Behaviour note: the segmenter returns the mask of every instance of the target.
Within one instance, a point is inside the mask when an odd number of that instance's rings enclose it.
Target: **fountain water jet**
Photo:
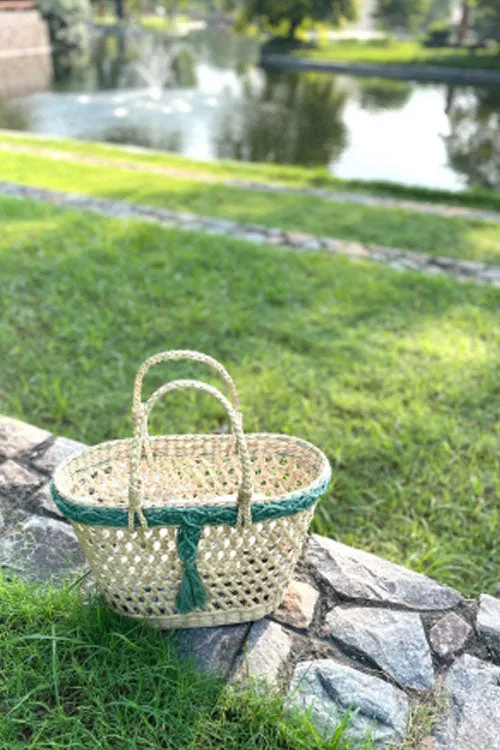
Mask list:
[[[176,80],[175,62],[179,59],[180,55],[186,52],[192,55],[192,48],[184,42],[175,42],[169,49],[159,46],[151,46],[149,53],[145,55],[141,61],[132,63],[131,66],[134,72],[139,75],[147,85],[149,95],[153,100],[158,101],[161,99],[163,90],[169,87],[174,87]]]

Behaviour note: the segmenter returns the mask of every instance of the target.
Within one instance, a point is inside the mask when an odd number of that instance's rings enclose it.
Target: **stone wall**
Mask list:
[[[52,67],[49,38],[47,25],[42,19],[36,9],[28,9],[16,11],[0,11],[0,97],[5,99],[16,96],[20,96],[39,91],[47,90],[50,86],[52,77]]]
[[[200,669],[218,673],[236,685],[251,679],[262,680],[285,693],[289,710],[310,709],[312,719],[320,731],[329,736],[349,710],[353,711],[346,734],[355,742],[370,732],[378,747],[411,750],[500,750],[500,599],[484,594],[478,601],[465,599],[459,592],[413,571],[324,537],[313,535],[307,542],[294,579],[280,608],[258,623],[177,631],[175,642],[181,657],[194,657]],[[21,422],[0,416],[0,566],[30,579],[58,581],[82,575],[86,564],[73,531],[61,517],[48,492],[49,479],[59,462],[85,446]]]
[[[265,68],[288,69],[302,71],[317,71],[325,73],[337,73],[365,77],[376,77],[403,80],[410,80],[427,82],[467,84],[474,85],[490,85],[494,86],[500,84],[500,71],[496,70],[465,68],[457,68],[435,65],[413,64],[392,64],[309,59],[263,50],[261,54],[260,64]]]

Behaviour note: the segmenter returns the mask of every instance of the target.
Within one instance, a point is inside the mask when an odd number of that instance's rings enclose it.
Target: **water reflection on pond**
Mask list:
[[[470,185],[500,187],[500,90],[496,88],[424,84],[304,72],[264,71],[257,66],[258,50],[256,44],[227,30],[209,30],[192,34],[184,41],[171,40],[161,34],[135,32],[124,35],[110,30],[94,32],[91,63],[53,86],[53,90],[0,105],[0,126],[70,137],[117,142],[171,150],[199,159],[230,158],[328,167],[332,173],[345,177],[392,180],[403,183],[455,189]]]

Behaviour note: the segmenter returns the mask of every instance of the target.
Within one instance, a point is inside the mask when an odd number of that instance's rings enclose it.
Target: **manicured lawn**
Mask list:
[[[42,156],[3,152],[0,156],[0,179],[18,183],[89,195],[130,201],[208,216],[215,216],[245,223],[252,223],[377,244],[438,255],[500,263],[500,225],[476,220],[451,218],[414,213],[395,208],[367,207],[362,205],[338,203],[329,200],[295,194],[268,193],[216,184],[208,185],[195,179],[161,175],[92,164],[84,164],[69,160],[55,160]]]
[[[408,40],[404,41],[392,38],[366,41],[354,40],[337,40],[333,42],[323,42],[315,49],[298,49],[294,54],[300,57],[322,60],[336,60],[350,62],[370,62],[380,64],[437,65],[437,66],[500,70],[500,45],[494,46],[482,49],[450,48],[426,48],[418,40]]]
[[[405,186],[394,183],[379,181],[349,180],[334,177],[325,169],[272,164],[229,161],[206,162],[189,159],[172,153],[133,148],[126,148],[107,144],[19,134],[0,130],[0,150],[8,149],[9,145],[30,146],[43,151],[44,149],[91,157],[97,157],[116,160],[118,166],[120,161],[181,170],[200,177],[207,176],[218,179],[235,179],[282,184],[297,187],[319,187],[337,191],[360,192],[389,197],[454,204],[500,211],[500,193],[478,188],[455,192],[418,187]],[[0,167],[4,156],[0,153]]]
[[[226,689],[220,680],[196,672],[191,664],[177,659],[171,636],[163,636],[143,625],[137,625],[116,616],[97,599],[84,606],[78,592],[45,590],[16,582],[8,583],[0,574],[0,716],[0,746],[6,750],[28,750],[34,748],[84,748],[88,750],[196,750],[345,750],[355,750],[343,740],[329,742],[320,738],[307,717],[283,712],[283,699],[255,691],[237,692]],[[371,743],[359,743],[356,750],[373,750]]]
[[[143,29],[171,31],[177,22],[186,22],[190,20],[187,16],[178,15],[174,21],[167,17],[156,16],[152,15],[146,15],[139,18],[137,22]],[[108,14],[101,16],[97,15],[92,18],[92,23],[97,26],[115,26],[120,23],[116,16]]]
[[[318,253],[303,255],[226,238],[178,232],[139,222],[122,222],[23,201],[0,199],[0,411],[83,441],[93,442],[131,434],[131,388],[138,365],[150,354],[167,348],[196,348],[223,361],[240,387],[247,431],[275,431],[302,436],[325,449],[335,471],[331,490],[316,514],[315,529],[415,568],[472,594],[491,589],[500,577],[500,492],[499,290],[407,273]],[[174,395],[153,414],[152,431],[212,431],[225,419],[217,405],[201,396]],[[196,369],[172,365],[148,374],[148,392],[167,378],[197,373]]]

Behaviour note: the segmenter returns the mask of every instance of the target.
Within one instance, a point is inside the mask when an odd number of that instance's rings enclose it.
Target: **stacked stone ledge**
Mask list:
[[[167,209],[66,193],[0,181],[0,195],[43,201],[63,207],[91,211],[115,219],[137,219],[158,223],[166,227],[189,231],[199,231],[209,235],[233,237],[256,245],[266,245],[302,253],[314,251],[322,251],[330,255],[345,256],[355,261],[372,261],[386,265],[399,272],[412,271],[434,276],[446,276],[460,282],[471,282],[485,284],[500,288],[500,267],[487,264],[448,257],[435,256],[417,251],[410,251],[367,243],[314,235],[258,225],[241,224],[230,220],[177,212]]]
[[[422,738],[418,750],[500,750],[500,600],[483,593],[479,601],[464,600],[457,591],[395,564],[315,534],[308,540],[295,577],[279,610],[257,623],[179,631],[173,636],[181,657],[194,659],[200,669],[221,675],[237,688],[251,680],[261,680],[285,694],[288,710],[307,709],[316,727],[329,736],[347,712],[351,713],[346,735],[355,743],[370,733],[378,748],[398,747],[415,728],[411,715],[423,699],[436,705],[435,723],[428,737]],[[80,577],[86,570],[85,560],[71,527],[61,517],[48,492],[49,480],[57,464],[85,445],[6,417],[0,417],[0,563],[5,571],[32,580],[55,582]]]

